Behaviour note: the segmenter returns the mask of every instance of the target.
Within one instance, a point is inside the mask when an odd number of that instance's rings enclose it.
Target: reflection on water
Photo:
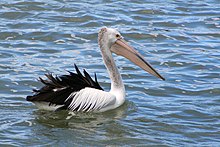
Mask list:
[[[42,110],[38,110],[34,112],[35,118],[36,116],[36,121],[42,125],[53,127],[64,128],[84,128],[84,129],[88,128],[92,128],[108,123],[108,121],[112,121],[121,119],[125,118],[128,114],[132,113],[132,111],[135,111],[135,106],[130,102],[126,102],[125,104],[116,110],[100,113],[76,113],[64,111],[52,112],[50,112]]]
[[[146,145],[177,146],[219,146],[219,131],[220,117],[219,113],[220,93],[219,81],[220,73],[219,59],[220,53],[219,49],[220,7],[219,2],[214,0],[190,1],[103,1],[79,2],[59,0],[53,1],[1,0],[0,5],[0,110],[0,145],[25,146],[41,145],[72,146],[76,145],[89,146],[116,146],[125,145],[142,146]],[[45,73],[52,72],[59,75],[66,74],[66,70],[73,71],[73,64],[76,63],[81,69],[86,68],[90,74],[96,72],[101,85],[108,91],[110,81],[102,61],[97,42],[97,32],[102,26],[106,26],[118,28],[125,38],[165,77],[166,81],[159,80],[146,73],[122,57],[114,56],[123,78],[127,90],[126,104],[116,110],[98,114],[78,114],[74,116],[65,112],[48,112],[37,110],[35,106],[25,100],[26,96],[31,94],[31,89],[42,86],[36,79]]]
[[[50,135],[57,132],[50,131],[54,129],[64,131],[68,130],[68,134],[73,134],[67,137],[72,141],[71,144],[76,144],[80,142],[85,142],[82,140],[78,140],[86,137],[89,143],[89,140],[94,141],[94,136],[100,138],[104,143],[100,142],[100,146],[102,143],[104,146],[106,140],[116,137],[125,137],[130,134],[129,129],[130,128],[123,125],[118,121],[125,119],[130,114],[137,111],[134,105],[130,102],[126,102],[125,104],[116,110],[106,112],[97,114],[91,113],[81,113],[75,114],[71,112],[63,111],[55,112],[57,113],[39,110],[37,110],[32,114],[35,116],[35,120],[31,120],[33,126],[40,127],[39,131],[33,133],[37,135],[39,134],[37,133],[48,134],[43,136],[47,139],[53,139],[54,135]],[[66,144],[65,139],[56,143],[61,144]],[[65,138],[67,134],[64,135],[59,136]],[[89,138],[86,136],[91,136]],[[48,129],[50,130],[48,133]]]

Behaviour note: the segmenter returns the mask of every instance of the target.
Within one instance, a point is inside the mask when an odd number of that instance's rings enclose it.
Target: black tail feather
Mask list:
[[[103,90],[100,86],[97,80],[96,73],[95,76],[95,82],[88,73],[84,70],[84,77],[76,65],[74,63],[76,73],[75,73],[68,71],[70,75],[54,76],[51,74],[45,74],[47,78],[45,80],[40,77],[39,76],[39,81],[44,84],[44,86],[38,90],[36,89],[33,90],[34,94],[33,96],[27,96],[26,100],[29,101],[41,101],[48,102],[51,104],[63,105],[68,98],[71,93],[79,91],[87,87],[94,88],[101,90]]]

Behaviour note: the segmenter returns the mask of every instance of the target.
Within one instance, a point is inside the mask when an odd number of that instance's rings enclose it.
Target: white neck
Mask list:
[[[114,94],[116,96],[117,102],[116,102],[119,106],[124,103],[125,99],[125,88],[123,83],[122,78],[120,74],[113,58],[109,48],[107,45],[105,47],[104,45],[99,47],[101,47],[102,56],[104,61],[104,63],[108,71],[108,73],[110,77],[111,81],[111,88],[110,93]]]

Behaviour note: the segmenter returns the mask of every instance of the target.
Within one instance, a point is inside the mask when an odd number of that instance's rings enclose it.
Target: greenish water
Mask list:
[[[85,1],[78,2],[67,0],[36,0],[32,1],[24,0],[1,0],[0,5],[0,128],[0,146],[8,145],[15,146],[89,146],[120,146],[124,145],[135,146],[220,146],[220,4],[218,0],[187,1],[180,0],[172,1],[161,0],[153,1],[93,1],[89,2]],[[108,91],[110,81],[102,61],[97,42],[97,32],[103,26],[117,28],[128,41],[165,77],[166,81],[157,79],[143,71],[124,58],[114,56],[122,75],[127,91],[126,102],[123,106],[115,110],[99,114],[82,114],[74,116],[66,112],[56,112],[40,111],[32,104],[26,101],[25,97],[31,94],[31,90],[42,86],[36,79],[45,73],[52,72],[59,75],[66,74],[68,69],[72,71],[74,62],[82,69],[86,68],[91,75],[96,72],[101,85]]]

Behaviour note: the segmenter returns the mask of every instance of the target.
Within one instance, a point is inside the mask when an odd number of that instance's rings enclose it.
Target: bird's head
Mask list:
[[[132,47],[124,40],[122,36],[116,29],[104,27],[99,31],[98,38],[99,45],[102,51],[103,50],[110,50],[110,52],[111,52],[124,57],[128,59],[140,67],[144,70],[157,77],[163,80],[166,80],[149,64],[139,52]]]
[[[108,48],[110,48],[117,40],[122,38],[121,34],[115,29],[111,28],[103,27],[105,28],[102,28],[99,32],[98,37],[99,45],[107,45]]]

